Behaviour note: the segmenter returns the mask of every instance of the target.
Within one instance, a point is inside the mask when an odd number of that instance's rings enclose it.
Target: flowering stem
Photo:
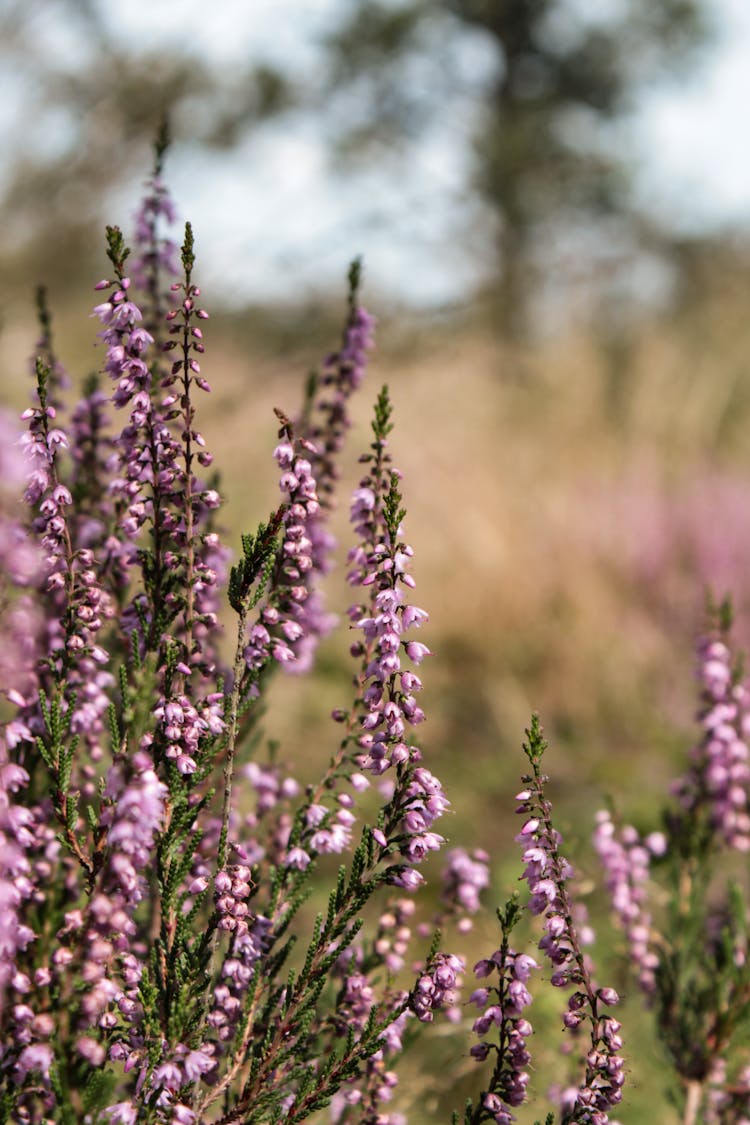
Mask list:
[[[283,1060],[289,1056],[290,1048],[300,1031],[300,1022],[310,1007],[310,1001],[327,977],[335,960],[354,938],[360,925],[349,926],[380,882],[377,876],[366,880],[367,871],[360,869],[359,874],[352,872],[343,900],[337,909],[330,911],[324,926],[318,925],[303,968],[283,1004],[283,1012],[277,1020],[273,1035],[263,1042],[263,1052],[251,1060],[247,1055],[256,1030],[255,1020],[262,993],[268,983],[259,973],[254,980],[254,994],[246,1012],[244,1031],[235,1053],[236,1059],[223,1078],[206,1096],[197,1108],[198,1118],[219,1097],[246,1065],[251,1064],[251,1072],[233,1109],[218,1120],[215,1125],[230,1125],[248,1112],[262,1092],[266,1093],[276,1071],[283,1080],[284,1073]],[[368,1025],[362,1037],[331,1069],[327,1068],[324,1075],[329,1092],[336,1089],[342,1077],[353,1073],[360,1062],[375,1051],[382,1031],[407,1007],[405,1001],[400,1011],[390,1012],[382,1024]],[[319,1102],[327,1093],[326,1087],[307,1096]],[[289,1120],[301,1120],[306,1114],[295,1113],[293,1106]]]

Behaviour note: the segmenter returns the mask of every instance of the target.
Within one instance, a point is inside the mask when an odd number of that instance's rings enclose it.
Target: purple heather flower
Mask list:
[[[36,1043],[23,1048],[14,1066],[14,1078],[18,1085],[22,1085],[30,1072],[39,1073],[44,1080],[48,1079],[54,1056],[52,1047],[45,1043]]]
[[[421,1022],[431,1022],[436,1011],[453,1003],[460,980],[460,975],[465,969],[463,960],[455,955],[439,952],[434,957],[416,983],[410,998],[410,1008]]]
[[[310,566],[302,577],[308,592],[305,602],[305,629],[295,645],[295,660],[287,665],[289,672],[298,673],[309,671],[319,640],[330,633],[338,618],[326,611],[323,596],[316,583],[332,569],[332,555],[337,542],[327,527],[327,520],[333,505],[333,496],[339,473],[337,459],[343,447],[346,433],[349,428],[348,401],[351,395],[362,383],[366,369],[368,349],[372,348],[374,320],[363,308],[352,306],[346,327],[342,349],[328,357],[318,381],[318,393],[311,407],[312,418],[306,432],[319,506],[318,510],[309,514],[306,524],[306,535],[310,544]],[[287,461],[291,464],[290,444],[286,442]]]
[[[104,1111],[110,1116],[110,1125],[135,1125],[137,1119],[137,1115],[135,1107],[131,1101],[124,1101],[115,1104]]]
[[[108,827],[107,840],[112,856],[112,872],[115,882],[120,884],[127,900],[134,903],[140,899],[139,873],[145,869],[150,861],[155,834],[161,826],[167,792],[166,786],[158,778],[146,753],[142,749],[133,757],[128,777],[124,766],[118,763],[109,772],[105,794],[112,802],[104,818]],[[128,862],[116,861],[117,856],[124,857]]]
[[[473,1024],[473,1031],[480,1037],[486,1036],[493,1028],[497,1028],[498,1047],[483,1039],[470,1050],[471,1056],[481,1063],[494,1050],[497,1054],[489,1089],[483,1096],[482,1105],[493,1117],[496,1122],[511,1122],[515,1119],[510,1111],[525,1100],[529,1077],[527,1069],[530,1059],[525,1040],[532,1034],[532,1026],[523,1015],[523,1009],[531,1003],[531,994],[525,986],[532,970],[539,967],[530,956],[512,951],[504,936],[503,946],[490,957],[479,961],[474,969],[477,979],[486,979],[497,973],[497,983],[475,990],[470,1000],[483,1012]]]
[[[197,1049],[188,1052],[182,1062],[185,1077],[187,1082],[194,1082],[199,1080],[216,1067],[216,1061],[210,1051],[206,1049]]]
[[[294,666],[305,640],[313,627],[310,616],[316,607],[308,604],[311,596],[306,579],[313,567],[312,542],[309,536],[309,523],[320,512],[312,466],[309,456],[312,448],[307,440],[293,442],[291,426],[282,415],[281,440],[273,453],[281,471],[279,486],[287,498],[282,519],[283,535],[281,558],[274,581],[272,602],[261,609],[260,618],[251,629],[244,655],[249,672],[256,677],[271,657],[282,665]]]
[[[245,994],[253,977],[258,962],[268,947],[272,924],[268,919],[260,915],[251,916],[246,909],[236,919],[237,925],[227,927],[232,934],[230,944],[221,968],[221,982],[214,989],[213,1006],[206,1020],[215,1031],[220,1042],[225,1042],[232,1039],[236,1024],[240,1017]],[[217,908],[230,910],[234,891],[232,886],[222,879],[226,872],[220,872],[216,878]],[[230,900],[218,908],[218,897]],[[239,895],[235,900],[239,906],[245,906],[243,899]]]
[[[163,310],[162,306],[160,276],[161,272],[172,277],[178,273],[177,253],[178,247],[172,239],[158,237],[159,219],[164,219],[168,225],[175,224],[177,216],[176,208],[167,188],[160,176],[156,174],[147,181],[147,189],[136,216],[135,231],[135,242],[138,252],[131,266],[134,283],[141,291],[148,293],[155,306],[153,313],[156,319]]]
[[[750,695],[747,685],[735,681],[732,671],[730,650],[723,641],[711,635],[701,641],[698,648],[699,678],[703,688],[700,721],[705,734],[693,752],[690,770],[675,786],[674,790],[687,813],[692,814],[705,809],[716,834],[729,847],[744,853],[750,850],[750,751],[746,740],[750,731]]]
[[[0,737],[0,840],[0,1013],[2,1011],[5,992],[14,976],[17,953],[25,949],[34,938],[34,932],[21,921],[21,910],[24,902],[33,896],[32,866],[27,852],[34,840],[32,829],[33,818],[30,811],[13,802],[11,794],[27,784],[29,776],[24,769],[8,761],[4,739]]]
[[[464,932],[471,928],[471,921],[466,915],[476,913],[480,907],[479,893],[489,885],[488,853],[478,848],[471,854],[461,847],[448,851],[442,875],[443,889],[441,898],[448,908],[462,916],[458,926]]]
[[[616,1004],[619,998],[613,988],[596,989],[592,983],[590,965],[582,953],[579,932],[573,921],[575,912],[566,887],[574,871],[560,852],[561,837],[551,822],[551,806],[545,795],[546,778],[541,772],[539,763],[546,746],[538,719],[535,715],[524,748],[533,769],[533,775],[523,778],[527,787],[517,795],[517,812],[527,818],[516,840],[523,846],[524,876],[531,894],[529,905],[533,913],[543,915],[545,933],[539,944],[553,966],[551,982],[554,987],[573,987],[563,1019],[565,1027],[574,1031],[587,1018],[591,1026],[591,1048],[586,1058],[586,1070],[572,1109],[562,1117],[564,1121],[581,1120],[570,1114],[588,1113],[592,1124],[605,1125],[609,1119],[606,1111],[621,1101],[624,1072],[618,1021],[600,1014],[600,1007]]]
[[[635,829],[626,826],[618,833],[609,813],[601,810],[597,815],[597,824],[594,836],[594,845],[606,872],[606,882],[615,915],[628,940],[631,956],[641,988],[647,996],[652,997],[656,988],[655,974],[660,960],[651,945],[651,917],[646,906],[650,859],[662,845],[664,839],[656,833],[642,841]]]
[[[154,711],[154,715],[159,721],[159,729],[164,745],[164,757],[173,762],[180,774],[187,775],[196,772],[201,741],[208,737],[220,734],[224,730],[223,709],[224,698],[222,693],[213,693],[194,704],[186,694],[180,694],[168,701],[162,697]]]

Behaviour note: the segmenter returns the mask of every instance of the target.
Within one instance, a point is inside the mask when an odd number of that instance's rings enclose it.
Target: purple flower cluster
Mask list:
[[[309,522],[320,511],[310,455],[315,449],[305,440],[294,442],[290,425],[283,419],[281,432],[282,440],[275,449],[274,456],[282,472],[279,483],[280,490],[287,495],[287,504],[283,516],[283,537],[281,557],[269,602],[261,611],[259,621],[251,628],[244,654],[249,673],[256,675],[264,668],[270,657],[283,666],[297,661],[297,646],[308,631],[307,603],[309,594],[306,578],[313,565],[311,540],[308,533]]]
[[[706,1080],[707,1095],[702,1120],[706,1125],[746,1125],[750,1118],[750,1065],[745,1065],[730,1078],[726,1060],[721,1059],[716,1061]]]
[[[525,1101],[529,1077],[527,1068],[531,1058],[525,1042],[534,1030],[522,1012],[533,1001],[527,985],[532,970],[538,968],[537,962],[528,955],[515,952],[504,942],[502,948],[476,964],[474,970],[477,979],[487,979],[497,972],[498,983],[480,987],[472,993],[470,1000],[482,1012],[473,1023],[473,1030],[482,1039],[470,1049],[471,1057],[484,1062],[493,1051],[497,1057],[489,1087],[482,1097],[482,1109],[499,1125],[507,1125],[515,1119],[511,1111]],[[490,1043],[484,1038],[493,1027],[498,1029],[498,1044]]]
[[[551,807],[544,794],[545,777],[540,773],[539,762],[544,745],[536,716],[529,732],[530,742],[526,750],[535,772],[524,780],[529,786],[517,795],[517,812],[526,818],[517,840],[523,846],[524,876],[530,891],[529,909],[535,914],[544,916],[544,934],[539,945],[553,966],[551,982],[554,987],[573,988],[563,1018],[564,1026],[575,1033],[586,1019],[590,1022],[591,1035],[584,1080],[563,1108],[563,1121],[592,1125],[608,1125],[607,1111],[621,1101],[624,1072],[619,1021],[601,1014],[600,1007],[616,1005],[620,999],[613,988],[594,988],[589,965],[581,950],[581,943],[573,918],[573,909],[566,886],[574,871],[559,850],[561,838],[551,821]]]
[[[112,499],[106,486],[110,470],[117,462],[116,444],[107,430],[109,397],[96,384],[78,402],[71,415],[71,434],[70,449],[72,460],[70,482],[71,492],[79,497],[75,515],[74,540],[77,546],[99,551],[106,545],[113,561],[118,561],[116,540],[107,541],[113,514]],[[121,567],[109,579],[117,592],[127,585],[127,571]]]
[[[351,1081],[332,1099],[331,1120],[335,1123],[344,1117],[348,1109],[354,1109],[359,1125],[406,1125],[406,1118],[398,1113],[387,1113],[382,1110],[392,1099],[398,1083],[398,1077],[395,1071],[388,1069],[388,1060],[398,1056],[403,1050],[402,1037],[407,1021],[413,1017],[413,1012],[405,1006],[409,995],[396,990],[379,1007],[379,1014],[384,1017],[384,1008],[392,1013],[399,1012],[383,1032],[380,1038],[382,1046],[367,1059],[363,1074],[356,1080]],[[360,1019],[370,999],[365,977],[359,983],[353,979],[350,988],[351,1001],[360,1007]],[[342,1006],[341,1015],[346,1012]],[[344,1026],[342,1033],[347,1034]]]
[[[410,923],[415,911],[415,902],[411,899],[401,897],[391,902],[386,910],[380,915],[377,932],[373,945],[374,952],[386,967],[389,973],[395,974],[403,968],[412,933]]]
[[[42,563],[39,579],[44,588],[39,599],[47,610],[43,628],[46,656],[36,667],[46,691],[61,702],[71,733],[84,739],[93,762],[102,757],[101,739],[113,678],[103,667],[110,659],[98,638],[105,622],[115,614],[112,600],[101,584],[93,551],[85,547],[76,548],[70,516],[74,497],[58,475],[58,456],[69,444],[64,432],[49,428],[56,412],[47,402],[47,373],[41,366],[38,371],[39,406],[23,412],[29,429],[20,442],[32,464],[25,497],[33,512],[31,530],[40,546]],[[44,732],[35,683],[30,677],[25,694],[15,693],[13,702],[19,708],[10,733],[11,741]],[[89,763],[82,768],[86,787],[90,787],[95,772]]]
[[[750,699],[747,686],[738,682],[733,674],[730,650],[723,640],[710,636],[701,641],[698,648],[699,672],[703,703],[700,720],[704,733],[702,740],[693,752],[691,768],[686,776],[674,786],[675,792],[686,812],[694,812],[703,807],[707,809],[712,828],[727,846],[744,853],[750,850],[750,751],[747,740],[750,733]]]
[[[373,598],[373,615],[359,616],[359,607],[355,607],[353,618],[357,627],[363,631],[368,661],[365,670],[368,683],[363,694],[363,701],[367,709],[362,721],[363,734],[359,744],[365,752],[360,759],[360,767],[376,774],[384,773],[389,767],[409,761],[410,749],[404,741],[407,726],[420,724],[425,717],[414,696],[423,687],[420,678],[410,669],[401,669],[401,651],[417,665],[430,651],[421,643],[404,639],[403,635],[410,627],[423,625],[428,615],[417,607],[403,601],[403,592],[395,585],[380,590]],[[390,559],[384,558],[380,575],[387,578],[392,574],[411,577],[388,566]],[[406,554],[398,552],[400,565],[405,565]],[[375,581],[375,575],[368,575],[371,581]]]
[[[453,954],[438,952],[430,961],[416,983],[410,997],[410,1008],[421,1022],[432,1022],[436,1012],[454,1003],[456,994],[465,965],[461,958]]]
[[[165,567],[184,567],[184,593],[181,600],[181,630],[187,664],[207,677],[214,676],[221,666],[217,650],[217,583],[227,561],[211,524],[213,513],[220,507],[221,499],[216,489],[209,487],[195,475],[194,465],[209,468],[214,461],[203,435],[196,427],[193,387],[207,394],[211,387],[202,375],[198,357],[205,352],[202,328],[195,322],[208,319],[209,313],[195,303],[201,294],[200,288],[190,282],[188,267],[187,280],[171,285],[172,294],[181,293],[180,304],[166,314],[170,338],[164,346],[165,353],[178,348],[181,356],[173,361],[170,371],[161,380],[161,388],[167,392],[161,403],[165,424],[177,427],[178,436],[168,441],[166,430],[160,431],[163,447],[156,493],[163,510],[160,522],[168,547],[164,555]],[[185,246],[192,245],[192,233],[188,225]]]
[[[247,901],[250,897],[253,883],[250,868],[241,864],[234,864],[219,872],[215,879],[215,904],[219,919],[219,929],[242,934],[247,933],[248,929],[247,917],[249,912]]]
[[[175,224],[177,217],[176,208],[165,183],[157,172],[147,181],[146,190],[136,216],[134,240],[139,252],[133,261],[131,271],[135,285],[142,291],[148,294],[153,307],[154,322],[158,322],[163,311],[162,288],[160,284],[161,275],[173,276],[178,272],[177,245],[172,239],[159,237],[159,227],[162,219],[169,225]]]
[[[316,416],[311,421],[308,435],[316,446],[315,467],[321,506],[330,509],[335,486],[340,474],[337,460],[343,446],[346,433],[350,426],[348,404],[352,393],[362,385],[367,370],[368,352],[373,348],[375,319],[363,307],[354,305],[345,328],[342,348],[327,357],[319,381],[320,392],[313,407]]]
[[[328,528],[328,517],[333,506],[334,491],[340,475],[338,462],[350,424],[348,405],[352,392],[359,388],[365,377],[369,350],[373,347],[374,318],[362,308],[353,303],[345,331],[342,349],[327,356],[318,384],[319,392],[313,404],[313,417],[305,433],[312,445],[311,461],[321,509],[307,520],[307,534],[310,539],[312,566],[305,576],[308,593],[306,604],[306,631],[295,646],[296,661],[286,666],[288,671],[302,673],[309,670],[319,641],[331,632],[338,618],[326,610],[322,592],[316,584],[320,577],[330,572],[336,540]]]
[[[40,389],[42,397],[39,406],[28,408],[21,416],[28,424],[28,430],[21,438],[21,446],[29,462],[29,470],[25,496],[26,503],[37,512],[32,528],[39,539],[48,573],[65,572],[67,562],[72,552],[64,511],[73,501],[67,488],[58,481],[55,465],[58,454],[69,448],[69,441],[65,431],[49,426],[56,416],[56,408],[47,404],[43,381],[44,377],[40,371]]]
[[[219,930],[230,935],[230,945],[221,963],[220,978],[213,992],[213,1005],[207,1019],[208,1025],[213,1029],[219,1044],[227,1044],[233,1037],[242,1013],[243,1001],[259,961],[268,945],[272,923],[270,919],[251,912],[249,902],[255,887],[250,866],[240,861],[229,865],[217,873],[214,880],[214,900]],[[200,888],[193,889],[202,889],[204,880],[200,879]],[[237,853],[245,851],[237,847]]]
[[[212,693],[194,703],[184,692],[169,699],[162,698],[154,711],[154,716],[159,722],[157,744],[166,759],[173,762],[180,774],[187,775],[195,773],[200,757],[200,744],[206,737],[220,735],[224,729],[223,711],[224,693]],[[149,734],[146,744],[151,745],[153,740]],[[183,675],[189,670],[183,666]]]
[[[146,360],[148,348],[154,343],[152,335],[141,326],[142,314],[138,305],[129,299],[130,279],[122,276],[115,282],[106,280],[99,282],[96,288],[112,290],[107,300],[96,306],[93,313],[105,325],[99,336],[107,346],[104,369],[116,386],[111,400],[117,409],[130,409],[129,419],[116,439],[116,467],[123,475],[115,475],[109,483],[109,492],[115,501],[119,515],[118,534],[111,536],[107,543],[110,557],[109,565],[117,572],[124,570],[134,561],[134,552],[126,546],[135,539],[152,510],[153,504],[145,493],[145,485],[154,483],[158,472],[155,463],[158,447],[155,434],[156,428],[151,397],[152,375]]]
[[[441,900],[449,911],[459,915],[458,927],[460,932],[468,932],[472,927],[472,922],[468,915],[477,913],[480,908],[480,893],[490,884],[489,854],[482,849],[476,849],[470,853],[464,848],[454,848],[447,853],[442,875],[443,890],[441,896]]]
[[[20,429],[0,410],[0,683],[5,694],[13,693],[14,703],[23,705],[24,697],[31,698],[36,681],[36,664],[39,656],[38,640],[44,619],[32,592],[44,574],[42,553],[39,546],[23,527],[13,509],[17,499],[14,489],[20,491],[26,482],[27,467],[20,445]]]
[[[105,792],[106,804],[103,821],[107,829],[108,858],[106,884],[115,889],[128,909],[141,900],[144,890],[144,873],[151,862],[156,833],[162,826],[167,787],[158,777],[148,754],[141,748],[126,762],[116,762],[109,770]],[[105,914],[109,906],[103,894],[97,912],[98,917]],[[132,929],[132,924],[123,924],[122,918],[117,919],[125,933]]]
[[[34,890],[27,850],[34,841],[32,814],[12,796],[27,786],[29,778],[26,770],[9,760],[4,738],[0,735],[0,1013],[2,1013],[5,992],[14,975],[17,954],[25,949],[34,938],[33,930],[20,919],[21,905],[32,896]]]
[[[352,647],[353,655],[363,655],[366,682],[362,697],[365,710],[361,723],[364,732],[358,742],[365,752],[360,759],[361,767],[377,774],[409,760],[412,749],[403,742],[407,726],[420,724],[425,717],[415,698],[422,687],[421,679],[411,669],[402,669],[401,652],[413,663],[418,665],[430,651],[425,645],[405,637],[408,630],[428,621],[428,613],[408,601],[403,588],[412,589],[416,583],[407,569],[414,550],[387,526],[383,510],[385,481],[383,470],[377,468],[365,478],[353,495],[350,518],[361,542],[349,552],[349,582],[372,590],[370,612],[364,606],[354,605],[349,616],[364,635],[364,643]]]
[[[606,882],[614,913],[626,936],[631,959],[641,989],[649,997],[654,996],[659,958],[652,945],[651,916],[647,907],[648,889],[651,858],[663,855],[666,849],[666,839],[662,833],[652,833],[643,840],[632,826],[624,826],[618,833],[609,811],[600,811],[597,815],[593,842],[606,874]]]

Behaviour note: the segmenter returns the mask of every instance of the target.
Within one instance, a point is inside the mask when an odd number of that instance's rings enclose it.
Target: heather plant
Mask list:
[[[164,232],[176,214],[161,173],[167,137],[161,137],[130,250],[119,227],[107,228],[108,277],[97,283],[101,371],[70,406],[73,385],[56,354],[51,314],[41,290],[33,398],[19,442],[4,418],[0,504],[0,664],[5,711],[0,746],[0,1122],[195,1125],[334,1119],[342,1125],[401,1125],[405,1116],[391,1109],[400,1061],[421,1027],[442,1019],[475,1067],[477,1094],[463,1108],[464,1125],[513,1122],[531,1083],[531,979],[541,965],[512,939],[536,916],[551,986],[565,993],[560,1019],[568,1042],[547,1125],[606,1125],[622,1099],[625,1071],[615,989],[598,985],[588,947],[594,938],[553,820],[542,763],[546,744],[536,715],[526,733],[527,774],[516,802],[527,903],[514,894],[497,913],[500,945],[473,966],[478,987],[463,1000],[466,957],[459,951],[490,881],[488,854],[455,846],[445,853],[440,895],[423,896],[450,803],[415,735],[426,717],[419,700],[428,646],[416,637],[429,616],[414,600],[413,550],[406,538],[402,478],[392,461],[393,411],[387,387],[377,395],[361,478],[351,497],[346,579],[355,596],[349,611],[351,694],[332,714],[330,759],[320,778],[300,781],[281,750],[264,746],[262,720],[274,674],[311,670],[320,640],[336,626],[322,588],[336,549],[329,527],[350,423],[350,399],[365,381],[375,322],[360,303],[361,266],[352,264],[342,342],[308,381],[296,412],[277,409],[274,460],[280,496],[232,559],[220,525],[221,485],[199,423],[198,401],[211,390],[203,371],[206,323],[190,223],[179,247]],[[750,846],[745,735],[747,699],[721,639],[704,647],[705,737],[677,794],[666,832],[644,838],[602,815],[596,837],[648,1002],[655,1005],[676,1071],[685,1084],[688,1122],[705,1099],[705,1121],[740,1122],[747,1105],[743,1075],[730,1051],[742,1026],[747,994],[744,898],[734,889],[719,913],[711,907],[716,849],[741,854]],[[646,894],[650,858],[670,867],[676,890],[657,941]]]
[[[614,916],[626,939],[628,963],[647,1006],[652,1010],[657,1030],[678,1080],[678,1103],[685,1125],[703,1122],[713,1125],[737,1125],[750,1119],[750,1048],[748,1016],[750,999],[746,859],[750,846],[750,810],[747,799],[750,776],[748,686],[742,676],[742,663],[733,658],[730,645],[731,610],[727,602],[712,612],[712,627],[698,645],[698,676],[701,689],[701,705],[698,717],[702,733],[685,773],[673,785],[672,803],[665,808],[661,830],[641,832],[607,809],[598,813],[594,843],[605,870]]]

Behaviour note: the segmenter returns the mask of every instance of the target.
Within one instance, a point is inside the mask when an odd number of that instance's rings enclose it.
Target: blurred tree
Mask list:
[[[711,35],[708,0],[614,0],[588,5],[577,0],[356,0],[346,6],[346,18],[327,42],[331,62],[328,92],[340,105],[343,95],[355,104],[355,125],[340,132],[339,152],[363,161],[400,139],[408,146],[431,121],[450,113],[457,100],[474,99],[478,112],[474,117],[475,188],[490,211],[496,250],[496,317],[506,332],[517,335],[523,326],[530,290],[555,264],[554,244],[581,258],[591,249],[591,229],[602,222],[620,244],[655,235],[653,221],[632,211],[632,169],[613,126],[625,117],[644,86],[684,70]],[[479,79],[470,59],[490,50],[493,65],[482,65]]]
[[[41,278],[53,283],[74,280],[78,273],[91,276],[92,263],[86,255],[99,247],[95,232],[101,232],[113,188],[128,188],[145,177],[151,165],[150,148],[160,123],[167,114],[176,134],[200,146],[229,149],[244,130],[291,105],[291,85],[278,70],[260,63],[217,73],[200,54],[200,36],[192,34],[169,51],[138,34],[135,19],[127,33],[101,0],[0,0],[0,80],[7,94],[1,123],[13,159],[6,161],[0,179],[0,253],[4,261],[0,298],[4,305],[19,284],[30,286]]]
[[[131,190],[149,168],[149,148],[160,119],[168,112],[175,137],[196,147],[231,149],[253,128],[279,114],[316,114],[340,172],[345,161],[389,163],[401,156],[407,170],[427,132],[474,145],[474,192],[460,188],[467,243],[473,239],[498,281],[491,289],[498,321],[508,332],[519,334],[532,290],[553,272],[559,287],[564,251],[579,262],[590,259],[594,223],[607,231],[608,246],[629,245],[655,233],[653,223],[632,211],[628,160],[613,125],[623,118],[642,86],[686,65],[708,36],[708,0],[561,0],[350,0],[331,7],[317,68],[248,59],[237,65],[216,68],[201,50],[200,34],[141,35],[136,11],[130,28],[105,0],[0,0],[0,80],[6,93],[0,120],[10,158],[0,174],[0,256],[0,306],[41,278],[53,284],[96,269],[84,253],[95,246],[114,187]]]

